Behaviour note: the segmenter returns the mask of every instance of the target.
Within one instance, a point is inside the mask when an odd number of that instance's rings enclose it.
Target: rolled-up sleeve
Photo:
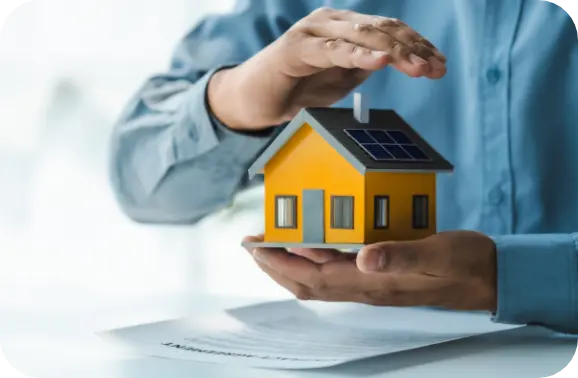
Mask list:
[[[498,309],[494,317],[495,322],[522,325],[540,325],[563,333],[578,333],[578,234],[558,234],[554,235],[514,235],[495,237],[498,256]]]
[[[205,18],[177,45],[168,72],[151,77],[137,92],[124,109],[119,121],[114,129],[110,153],[110,175],[113,191],[123,211],[135,221],[147,223],[194,223],[210,213],[228,205],[236,193],[251,184],[246,176],[248,167],[262,149],[269,143],[273,134],[272,129],[253,133],[241,133],[232,131],[215,119],[208,106],[207,97],[208,81],[217,70],[232,67],[243,62],[272,42],[308,11],[298,0],[287,6],[287,2],[272,0],[239,0],[231,13]]]

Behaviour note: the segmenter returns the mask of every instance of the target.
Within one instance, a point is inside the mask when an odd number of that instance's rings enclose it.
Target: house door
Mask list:
[[[303,243],[325,243],[324,210],[324,190],[303,190],[302,203],[303,225],[302,229],[303,235]]]

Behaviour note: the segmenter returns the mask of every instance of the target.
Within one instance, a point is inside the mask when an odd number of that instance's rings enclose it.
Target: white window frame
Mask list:
[[[297,196],[285,195],[280,195],[275,197],[275,227],[279,229],[297,229]]]
[[[347,229],[351,230],[354,229],[354,196],[331,196],[331,229]]]
[[[374,228],[382,230],[389,228],[390,224],[390,197],[386,195],[376,195],[374,202]]]

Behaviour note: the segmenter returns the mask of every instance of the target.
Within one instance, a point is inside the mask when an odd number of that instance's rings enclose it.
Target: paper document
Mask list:
[[[515,327],[493,324],[486,314],[461,314],[428,309],[412,309],[380,308],[360,305],[302,304],[296,301],[287,301],[261,304],[229,310],[215,314],[125,328],[101,333],[101,337],[120,341],[147,355],[176,359],[239,365],[263,368],[298,369],[327,367],[365,358],[418,348],[484,333],[504,330]]]

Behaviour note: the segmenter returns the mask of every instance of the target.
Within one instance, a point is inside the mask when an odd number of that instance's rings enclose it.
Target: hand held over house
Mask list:
[[[443,77],[446,71],[445,58],[432,44],[403,22],[395,19],[357,13],[351,11],[322,8],[315,11],[295,24],[280,38],[243,64],[234,68],[217,72],[210,81],[208,90],[209,104],[215,116],[232,129],[261,129],[281,124],[290,120],[304,107],[327,107],[339,101],[376,71],[389,65],[412,77],[425,77],[436,79]]]

